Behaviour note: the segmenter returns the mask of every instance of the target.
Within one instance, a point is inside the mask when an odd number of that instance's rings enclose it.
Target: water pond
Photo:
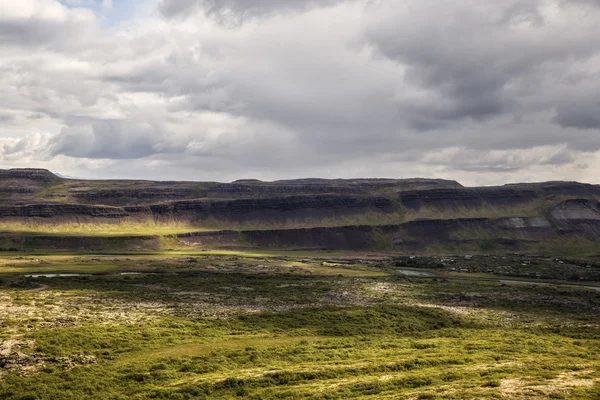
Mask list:
[[[396,271],[407,276],[414,276],[431,277],[435,275],[431,273],[423,271],[417,271],[411,270],[401,269]]]

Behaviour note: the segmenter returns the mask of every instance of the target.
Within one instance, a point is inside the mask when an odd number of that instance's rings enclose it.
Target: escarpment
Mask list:
[[[297,196],[270,198],[227,200],[186,200],[147,206],[125,207],[125,211],[132,214],[148,213],[158,219],[180,219],[201,220],[205,219],[242,220],[264,220],[269,221],[289,218],[296,219],[319,218],[329,218],[335,216],[353,215],[366,212],[389,213],[395,212],[396,204],[392,200],[382,197],[355,197],[332,195],[322,195],[320,196]]]
[[[178,243],[196,248],[223,247],[262,247],[287,248],[416,250],[434,246],[465,246],[517,250],[541,243],[574,239],[593,241],[600,239],[600,186],[575,182],[553,182],[518,184],[490,187],[465,187],[455,181],[435,179],[304,179],[267,182],[256,180],[241,180],[230,183],[67,179],[40,169],[0,170],[0,225],[5,223],[2,234],[16,246],[52,242],[53,238],[30,235],[26,241],[11,229],[11,223],[36,224],[89,223],[131,224],[151,222],[157,226],[174,222],[189,227],[189,231],[177,234],[172,238]],[[125,241],[136,248],[160,245],[161,239],[150,230],[148,237],[134,236]],[[103,243],[115,243],[119,240],[102,241],[76,240],[71,237],[56,248],[74,248],[88,244],[97,249]]]
[[[551,209],[550,216],[556,220],[561,221],[573,221],[600,220],[600,204],[597,200],[589,199],[569,199],[558,204]]]
[[[121,208],[95,205],[93,206],[74,204],[33,204],[22,206],[0,206],[0,218],[39,218],[63,220],[71,218],[74,219],[90,217],[91,218],[108,218],[113,219],[124,218],[129,215]]]
[[[0,170],[0,203],[5,202],[12,204],[19,203],[28,199],[32,198],[37,194],[43,192],[48,186],[59,183],[62,179],[48,171],[41,169],[11,169],[9,170]]]
[[[486,187],[484,188],[450,188],[423,190],[415,190],[400,192],[398,196],[400,201],[405,207],[413,209],[418,209],[422,207],[430,207],[442,209],[450,209],[464,207],[480,207],[485,205],[494,206],[512,206],[527,203],[538,199],[538,195],[533,189],[521,189],[506,187]]]
[[[14,169],[4,170],[0,169],[0,181],[15,180],[26,180],[38,182],[52,182],[61,179],[56,175],[49,171],[44,169],[32,169],[25,168],[21,169]]]

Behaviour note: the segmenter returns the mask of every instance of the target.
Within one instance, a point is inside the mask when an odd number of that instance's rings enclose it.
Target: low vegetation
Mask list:
[[[88,236],[137,236],[160,235],[171,235],[181,233],[197,231],[210,230],[206,227],[200,226],[187,222],[178,222],[174,221],[166,222],[158,222],[151,220],[140,221],[128,220],[111,223],[107,222],[101,222],[93,223],[89,222],[81,223],[74,222],[54,223],[49,223],[37,221],[0,221],[0,235],[8,236],[33,234],[40,235]]]
[[[575,283],[590,286],[599,267],[590,259],[533,260],[522,256],[490,257],[392,257],[373,254],[255,254],[207,252],[183,254],[63,255],[16,255],[3,259],[0,268],[0,398],[5,399],[366,399],[406,398],[411,399],[520,398],[595,399],[600,395],[600,292],[580,287],[502,283],[506,276],[534,281],[562,278],[547,274],[539,277],[522,274],[530,270],[550,271],[546,264],[590,272]],[[24,275],[69,272],[85,276],[42,277],[32,278]],[[412,270],[431,274],[414,277],[401,272]]]

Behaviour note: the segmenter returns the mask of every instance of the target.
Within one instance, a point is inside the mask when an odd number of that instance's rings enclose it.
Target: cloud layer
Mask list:
[[[434,0],[294,0],[273,2],[265,0],[155,0],[139,5],[131,20],[116,22],[110,17],[123,4],[117,1],[0,0],[0,151],[4,167],[39,166],[79,176],[227,180],[248,177],[271,179],[307,176],[334,177],[371,176],[401,177],[420,176],[454,178],[473,185],[529,180],[573,179],[597,182],[600,159],[600,69],[600,8],[594,0],[509,0],[501,2]]]

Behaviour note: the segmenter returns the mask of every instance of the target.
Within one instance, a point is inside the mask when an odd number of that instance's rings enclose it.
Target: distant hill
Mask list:
[[[552,182],[515,184],[493,187],[465,187],[455,181],[436,179],[304,179],[275,181],[241,180],[231,183],[128,180],[91,180],[69,179],[42,169],[0,169],[0,225],[4,224],[6,237],[22,238],[10,225],[113,224],[155,224],[160,227],[176,223],[190,228],[183,232],[177,231],[177,240],[191,247],[215,247],[231,246],[344,249],[373,249],[420,251],[434,247],[461,248],[474,250],[537,250],[556,241],[575,240],[593,245],[600,236],[600,186],[575,182]],[[214,232],[193,232],[203,230],[210,229]]]

